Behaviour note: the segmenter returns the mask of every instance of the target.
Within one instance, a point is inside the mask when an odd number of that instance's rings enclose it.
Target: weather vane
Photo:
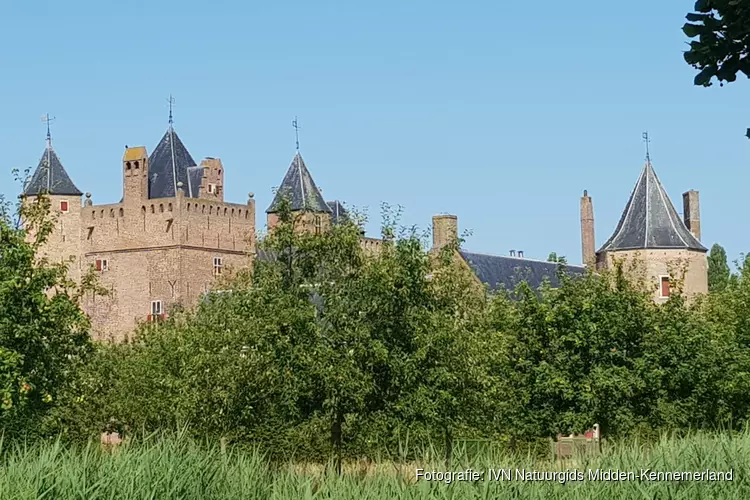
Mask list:
[[[173,105],[175,102],[175,100],[171,94],[170,95],[168,99],[169,107],[169,121],[170,127],[173,123]]]
[[[642,136],[645,143],[646,151],[646,159],[649,163],[650,161],[650,154],[649,145],[650,141],[648,132],[644,132]]]
[[[292,121],[292,125],[295,130],[296,148],[298,152],[300,148],[299,143],[299,131],[301,127],[299,127],[298,120],[296,116],[294,117],[296,118]]]
[[[47,131],[47,139],[48,145],[51,144],[51,138],[50,123],[56,119],[55,117],[50,117],[49,113],[46,114],[46,115],[42,117],[42,122],[46,123]]]

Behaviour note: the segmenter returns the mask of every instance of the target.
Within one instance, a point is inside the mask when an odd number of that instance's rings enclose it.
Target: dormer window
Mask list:
[[[60,201],[60,211],[63,213],[68,213],[69,211],[69,203],[67,200],[64,200]]]

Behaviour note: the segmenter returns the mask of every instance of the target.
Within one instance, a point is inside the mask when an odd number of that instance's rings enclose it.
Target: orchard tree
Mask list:
[[[694,80],[695,85],[710,86],[715,77],[723,87],[724,82],[734,82],[739,72],[750,78],[750,60],[748,56],[750,49],[750,0],[697,0],[693,12],[687,14],[687,23],[682,27],[686,37],[691,38],[689,50],[684,53],[684,60],[699,71]]]
[[[14,207],[4,201],[0,216],[0,424],[11,435],[28,430],[33,426],[36,418],[44,414],[54,403],[57,395],[72,379],[90,351],[89,322],[79,306],[79,301],[84,291],[67,278],[67,262],[51,262],[43,256],[42,249],[54,227],[54,216],[50,214],[50,203],[47,197],[42,196],[33,200],[23,200]]]
[[[727,259],[727,254],[723,247],[717,243],[712,246],[708,255],[708,286],[709,292],[715,292],[724,290],[730,282],[731,272]]]

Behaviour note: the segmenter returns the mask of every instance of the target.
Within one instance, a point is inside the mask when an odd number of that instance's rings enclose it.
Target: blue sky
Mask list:
[[[358,208],[370,207],[369,234],[378,233],[380,202],[404,205],[403,223],[428,227],[434,213],[456,213],[461,229],[473,231],[464,246],[471,251],[501,254],[520,248],[529,257],[545,259],[552,250],[580,263],[579,197],[586,188],[594,201],[598,247],[611,235],[643,165],[642,131],[649,130],[654,167],[680,213],[682,191],[700,190],[704,244],[722,243],[733,260],[750,247],[739,204],[747,197],[749,141],[744,136],[750,117],[743,109],[750,83],[743,79],[727,87],[698,88],[691,85],[695,72],[682,61],[686,40],[680,29],[693,2],[634,0],[626,5],[590,0],[572,3],[538,0],[530,10],[528,2],[388,0],[373,2],[132,1],[122,4],[77,0],[69,2],[7,2],[2,9],[3,28],[0,32],[0,152],[0,193],[18,193],[9,170],[36,165],[44,149],[43,113],[54,115],[53,142],[62,162],[81,190],[92,192],[94,203],[118,202],[122,194],[120,158],[125,145],[154,148],[167,127],[167,96],[175,95],[175,128],[195,159],[220,156],[226,168],[226,200],[244,203],[249,191],[256,193],[259,227],[265,226],[265,211],[295,152],[292,118],[299,115],[302,155],[327,200],[337,198]]]

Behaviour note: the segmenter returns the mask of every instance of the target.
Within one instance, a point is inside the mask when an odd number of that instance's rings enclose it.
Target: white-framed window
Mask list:
[[[163,310],[162,301],[160,300],[155,300],[151,302],[151,315],[154,316],[158,316],[162,314],[163,314]]]
[[[209,183],[208,186],[208,193],[211,194],[216,194],[217,192],[217,186],[214,184]]]
[[[222,274],[223,262],[221,257],[214,257],[213,261],[213,265],[214,275],[217,276]]]
[[[95,264],[96,271],[101,272],[105,272],[109,270],[108,259],[96,259]]]
[[[664,276],[659,276],[659,296],[662,298],[668,298],[671,292],[670,277],[666,275],[662,275]]]
[[[60,203],[60,211],[63,213],[68,213],[69,211],[69,201],[67,200],[61,200]]]

